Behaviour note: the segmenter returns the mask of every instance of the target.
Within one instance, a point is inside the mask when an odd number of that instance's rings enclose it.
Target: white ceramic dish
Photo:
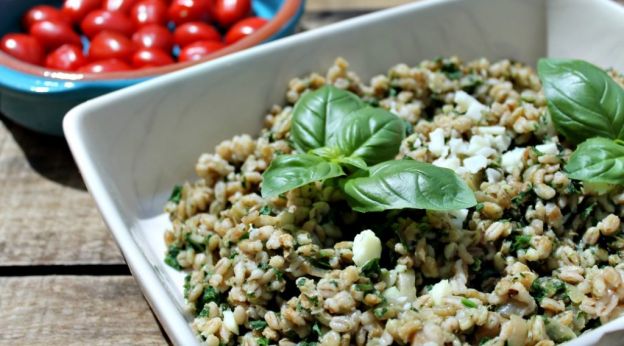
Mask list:
[[[173,185],[193,176],[194,163],[202,152],[211,151],[216,143],[239,133],[257,133],[264,113],[273,103],[281,103],[289,79],[314,71],[325,71],[337,56],[344,56],[364,79],[400,62],[414,64],[424,59],[442,55],[457,55],[465,60],[483,56],[490,59],[511,58],[532,64],[541,56],[575,57],[624,70],[624,9],[606,0],[435,0],[411,4],[361,17],[265,45],[162,77],[89,101],[72,110],[64,120],[65,134],[88,187],[146,297],[173,342],[182,345],[197,344],[183,311],[182,276],[162,263],[164,248],[162,235],[169,222],[161,211]],[[620,318],[572,342],[573,345],[621,344],[622,334],[611,331],[624,330],[624,320]]]

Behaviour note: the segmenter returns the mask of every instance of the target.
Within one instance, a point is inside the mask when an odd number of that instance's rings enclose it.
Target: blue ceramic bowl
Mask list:
[[[73,107],[85,101],[109,92],[132,85],[153,77],[256,45],[283,37],[293,33],[304,9],[305,0],[252,0],[252,6],[255,14],[270,21],[257,32],[199,62],[187,63],[178,63],[158,68],[94,75],[54,71],[20,62],[0,52],[0,112],[17,123],[36,131],[48,134],[62,136],[62,117]],[[21,16],[31,7],[40,4],[60,5],[63,1],[21,0],[0,0],[0,36],[10,32],[20,32]]]

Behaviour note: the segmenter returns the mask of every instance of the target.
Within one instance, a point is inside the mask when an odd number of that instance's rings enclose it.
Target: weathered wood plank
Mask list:
[[[0,345],[139,345],[166,345],[167,341],[132,277],[126,276],[38,276],[24,277],[0,278]]]
[[[0,266],[21,265],[80,264],[121,264],[123,260],[117,247],[99,215],[91,197],[87,192],[64,139],[41,135],[24,129],[3,118],[0,124]]]

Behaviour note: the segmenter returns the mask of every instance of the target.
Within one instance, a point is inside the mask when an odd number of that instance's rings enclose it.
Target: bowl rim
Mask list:
[[[172,64],[164,66],[127,71],[111,72],[98,74],[90,73],[83,73],[54,70],[41,66],[33,65],[19,60],[1,51],[0,52],[0,67],[4,67],[14,71],[22,73],[32,77],[44,78],[63,81],[97,81],[143,79],[153,77],[168,73],[189,67],[255,46],[269,39],[278,32],[291,20],[296,17],[299,10],[303,5],[305,0],[284,0],[280,8],[274,17],[268,20],[268,22],[256,32],[220,50],[215,52],[204,58],[199,60]]]

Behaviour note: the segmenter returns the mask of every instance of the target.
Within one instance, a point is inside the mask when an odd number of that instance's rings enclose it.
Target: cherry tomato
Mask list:
[[[81,47],[68,44],[66,44],[61,46],[48,55],[46,59],[45,65],[50,68],[68,71],[74,71],[80,67],[85,65],[89,62],[83,54]]]
[[[129,60],[134,51],[134,47],[131,41],[125,36],[119,33],[110,31],[103,31],[95,36],[91,41],[88,54],[90,59],[94,61],[112,59]]]
[[[132,7],[136,1],[134,0],[104,0],[102,7],[105,10],[113,12],[119,12],[125,14],[129,14],[130,11]]]
[[[94,62],[84,66],[78,69],[77,71],[83,73],[101,73],[123,71],[127,71],[132,69],[126,62],[118,59],[108,59]]]
[[[211,0],[173,0],[170,5],[168,11],[168,16],[171,21],[178,25],[188,22],[197,21],[208,21],[210,18],[210,11],[212,6]]]
[[[90,12],[97,9],[101,7],[102,0],[65,0],[62,10],[62,13],[73,23],[80,23],[85,16]]]
[[[199,60],[225,47],[223,43],[216,41],[199,41],[188,45],[182,49],[178,57],[178,61],[182,62],[189,61],[194,61]]]
[[[54,7],[46,5],[33,6],[29,11],[27,11],[23,18],[23,25],[26,30],[29,30],[32,25],[37,22],[48,20],[57,21],[63,21],[67,23],[67,24],[71,24],[69,20],[62,14],[60,10]]]
[[[134,53],[132,60],[132,66],[135,68],[139,68],[156,67],[170,64],[175,63],[171,55],[162,50],[155,48],[142,48]]]
[[[82,31],[87,37],[92,38],[99,33],[103,31],[115,31],[129,37],[134,33],[134,24],[127,16],[119,12],[112,12],[104,10],[96,10],[89,13],[83,20],[80,26]]]
[[[247,17],[251,11],[251,0],[215,0],[214,6],[212,11],[212,15],[217,23],[223,27],[229,27],[235,23]]]
[[[14,33],[9,33],[4,36],[0,42],[0,50],[13,57],[22,61],[37,65],[42,65],[45,55],[44,47],[34,38],[26,34]]]
[[[139,26],[150,24],[154,24],[165,25],[167,21],[167,7],[166,3],[162,0],[142,0],[134,5],[131,11],[131,17],[135,24]]]
[[[142,48],[156,48],[161,49],[165,51],[170,51],[173,45],[173,41],[172,34],[165,27],[157,25],[146,25],[137,30],[133,36],[132,35],[132,40],[137,47]]]
[[[48,21],[44,21],[38,22],[32,25],[30,29],[30,34],[35,38],[41,42],[46,49],[51,50],[56,48],[64,44],[74,44],[80,46],[81,42],[79,35],[75,32],[72,29],[66,22],[46,20]]]
[[[221,34],[212,26],[202,22],[189,22],[181,25],[176,28],[173,35],[175,44],[176,43],[182,48],[194,42],[201,41],[221,41]]]
[[[240,40],[254,33],[265,24],[267,23],[267,20],[259,17],[250,17],[240,21],[231,27],[228,31],[225,36],[225,41],[227,44],[231,44]]]

